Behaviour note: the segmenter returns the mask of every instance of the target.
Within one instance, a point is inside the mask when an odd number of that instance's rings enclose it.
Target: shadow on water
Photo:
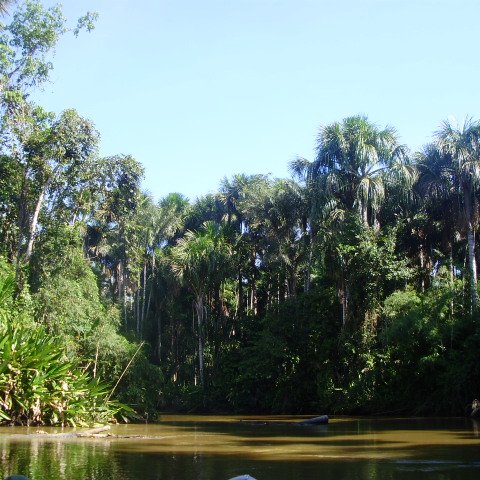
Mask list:
[[[155,425],[115,426],[111,432],[121,435],[144,435],[150,438],[62,439],[27,437],[23,440],[13,439],[9,432],[21,433],[27,429],[0,429],[0,478],[12,473],[23,473],[33,480],[136,480],[224,480],[237,475],[248,473],[259,480],[318,480],[426,480],[472,480],[480,477],[480,441],[470,420],[461,419],[336,419],[329,426],[301,427],[293,425],[249,425],[234,419],[175,417]],[[281,417],[263,417],[264,421],[278,422]]]

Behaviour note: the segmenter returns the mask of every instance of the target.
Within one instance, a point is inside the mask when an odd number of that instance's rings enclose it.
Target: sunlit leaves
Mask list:
[[[121,407],[117,402],[109,404],[106,398],[109,392],[108,386],[90,378],[76,366],[74,362],[66,359],[63,347],[57,338],[49,336],[42,328],[27,329],[16,326],[9,326],[0,336],[0,410],[4,419],[13,424],[30,425],[46,424],[51,425],[81,425],[109,421]]]

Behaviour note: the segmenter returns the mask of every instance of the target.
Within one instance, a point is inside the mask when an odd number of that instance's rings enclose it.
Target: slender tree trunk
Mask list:
[[[151,300],[152,294],[152,287],[151,285],[149,291],[148,295],[148,299],[146,308],[145,319],[145,321],[147,316],[150,311]]]
[[[140,281],[137,286],[137,290],[135,294],[136,299],[135,300],[136,306],[135,304],[136,318],[136,327],[137,335],[140,339],[141,324],[140,301],[141,288]]]
[[[421,292],[423,293],[425,290],[425,273],[424,271],[425,267],[424,252],[423,245],[420,245],[419,258],[420,262],[421,282]]]
[[[477,269],[475,255],[475,235],[473,230],[470,224],[467,232],[468,250],[468,258],[470,278],[470,286],[471,298],[472,310],[476,311],[478,304],[477,281]]]
[[[277,306],[280,302],[281,296],[281,280],[280,273],[278,273],[277,276]]]
[[[141,332],[139,333],[143,333],[143,327],[145,323],[146,307],[146,301],[147,279],[147,261],[145,258],[144,262],[143,275],[143,289],[141,313]]]
[[[290,270],[289,280],[288,285],[289,297],[296,297],[297,285],[297,277],[296,273],[297,269],[297,266],[296,261],[293,266]]]
[[[117,266],[116,272],[117,282],[117,293],[119,302],[121,302],[123,309],[123,313],[124,327],[127,328],[127,301],[126,286],[125,271],[124,264],[122,260],[120,260]]]
[[[369,227],[368,218],[368,207],[366,202],[361,202],[360,211],[362,220],[365,227]]]
[[[160,308],[157,314],[157,351],[158,359],[159,363],[161,363],[162,357],[162,323],[161,310]],[[173,335],[172,333],[172,337],[173,339]]]
[[[254,315],[258,314],[257,313],[257,296],[256,285],[254,275],[252,278],[251,297],[251,309]]]
[[[27,248],[26,250],[25,257],[27,261],[30,259],[32,253],[38,221],[39,214],[44,200],[46,187],[42,189],[42,190],[37,200],[36,206],[34,212],[30,225],[29,231]]]
[[[311,277],[311,268],[313,256],[312,247],[310,244],[310,247],[308,255],[308,260],[306,268],[305,275],[304,292],[307,293],[310,291]]]
[[[342,281],[341,289],[340,293],[340,297],[342,308],[342,328],[344,328],[345,327],[348,320],[348,314],[349,314],[348,310],[349,290],[347,285],[345,281],[343,279]]]
[[[252,283],[251,290],[251,310],[255,316],[257,313],[257,301],[256,278],[256,274],[255,276],[256,268],[256,250],[255,245],[252,249],[252,254],[251,261],[252,271],[253,271],[251,279]]]
[[[272,283],[273,282],[269,281],[267,286],[266,293],[266,311],[268,311],[271,309],[272,305],[272,292],[271,294],[272,287]]]
[[[309,292],[310,288],[311,278],[311,268],[313,256],[312,249],[313,251],[313,244],[314,234],[312,225],[309,226],[308,218],[305,216],[302,222],[304,243],[304,248],[307,253],[307,262],[305,267],[304,276],[304,291],[305,293]]]
[[[117,296],[118,300],[123,302],[124,298],[123,274],[123,265],[122,261],[119,261],[116,268],[117,290]]]
[[[244,301],[243,296],[243,280],[241,271],[239,269],[238,276],[238,294],[237,305],[236,318],[238,319],[242,317],[244,312],[243,311],[243,305]]]
[[[196,312],[197,316],[198,336],[198,352],[199,368],[200,384],[203,389],[204,385],[204,346],[203,329],[204,311],[204,307],[203,296],[198,296],[195,303]]]
[[[453,246],[451,242],[449,245],[449,260],[450,282],[450,286],[452,294],[452,296],[450,302],[450,308],[451,318],[453,318],[454,312],[454,302],[453,298],[454,280],[454,274],[453,253]],[[453,325],[452,328],[453,330]]]
[[[464,186],[464,202],[467,221],[467,233],[468,255],[468,263],[470,279],[470,285],[471,307],[472,311],[476,311],[478,304],[477,281],[477,271],[475,255],[475,236],[473,226],[472,198],[471,191],[471,187]]]
[[[122,291],[122,295],[124,319],[124,325],[126,329],[127,327],[128,320],[127,317],[127,294],[125,282],[125,277],[123,271],[122,273],[123,279],[122,284],[123,286]]]

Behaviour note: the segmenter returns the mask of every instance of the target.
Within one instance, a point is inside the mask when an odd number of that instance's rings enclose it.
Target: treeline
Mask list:
[[[0,39],[5,55],[1,58],[2,100],[0,183],[0,294],[3,298],[0,315],[5,344],[23,328],[62,341],[66,346],[58,361],[73,361],[88,378],[118,381],[114,395],[151,419],[157,410],[403,414],[459,414],[479,392],[479,327],[476,259],[480,188],[480,123],[468,119],[459,127],[444,121],[421,152],[410,152],[392,127],[380,128],[360,114],[320,128],[313,160],[299,158],[291,162],[292,179],[240,174],[222,181],[217,192],[191,202],[178,192],[157,201],[141,190],[142,165],[130,156],[99,157],[99,135],[92,123],[71,109],[56,116],[29,102],[28,91],[47,79],[50,66],[45,56],[67,29],[59,9],[44,9],[38,1],[29,1],[16,12]],[[5,395],[8,374],[0,370],[0,406],[9,405]],[[30,417],[39,401],[33,392],[31,402],[16,421]],[[91,29],[93,16],[88,14],[78,24]]]

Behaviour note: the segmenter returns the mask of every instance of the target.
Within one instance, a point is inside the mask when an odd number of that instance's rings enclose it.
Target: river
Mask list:
[[[300,417],[273,416],[263,417],[239,417],[162,415],[159,423],[144,425],[122,425],[112,426],[110,433],[119,437],[95,438],[58,438],[35,434],[30,436],[24,434],[37,432],[38,428],[0,427],[0,478],[13,473],[21,473],[34,480],[226,480],[239,474],[249,474],[259,480],[394,480],[401,479],[472,480],[480,478],[480,425],[473,420],[460,418],[408,419],[333,418],[327,426],[295,426]],[[41,428],[51,434],[60,430]]]

